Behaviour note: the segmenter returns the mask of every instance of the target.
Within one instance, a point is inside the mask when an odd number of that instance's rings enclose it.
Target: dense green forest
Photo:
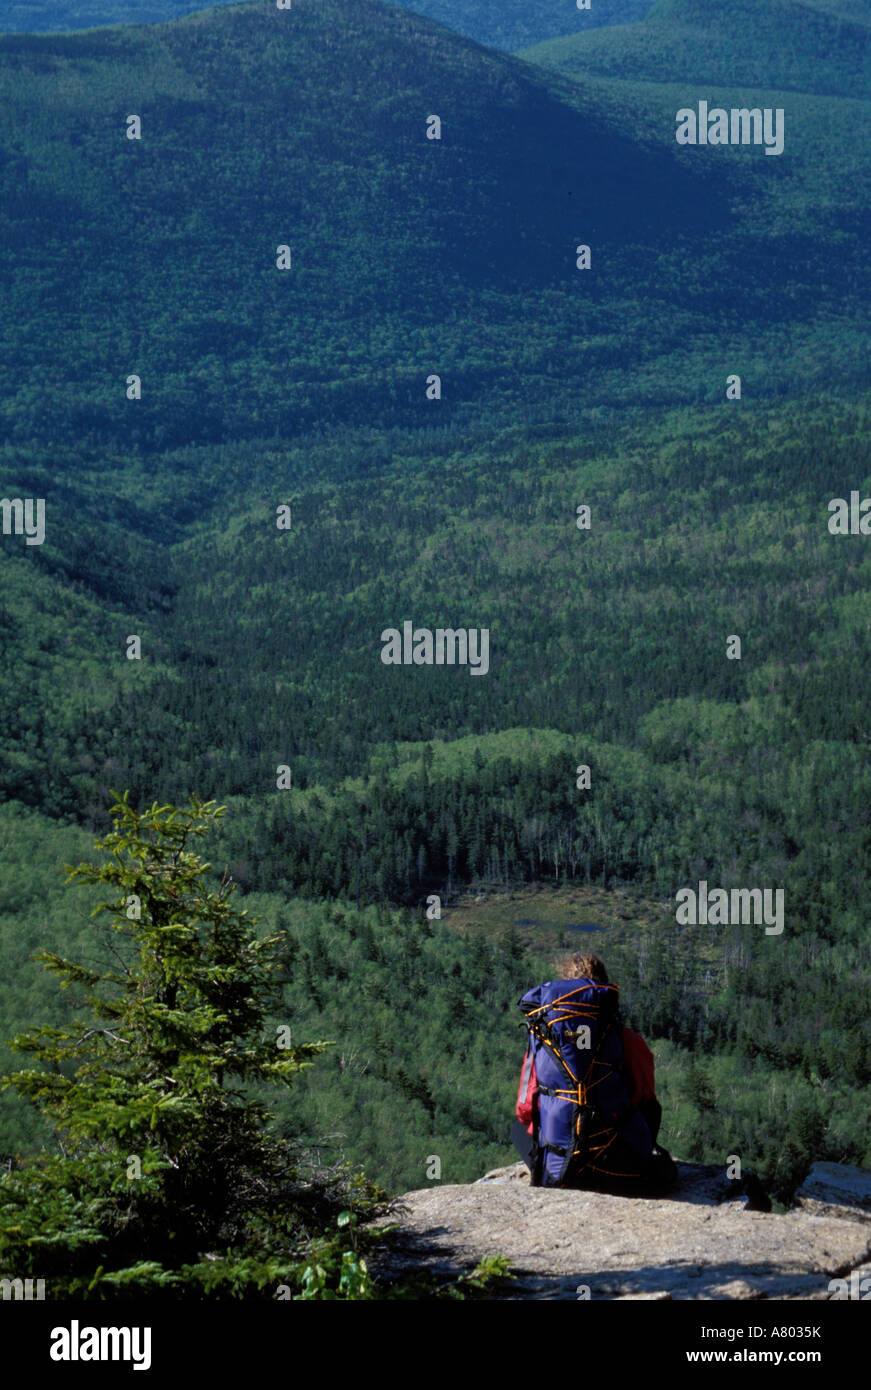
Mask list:
[[[7,989],[6,1016],[17,1024],[58,1006],[27,957],[47,930],[80,940],[35,847],[54,842],[53,865],[72,857],[73,823],[99,827],[110,786],[130,786],[136,800],[222,791],[232,809],[215,856],[288,939],[288,1016],[301,1033],[328,1018],[339,1046],[286,1101],[286,1122],[354,1158],[366,1157],[391,1187],[419,1185],[423,1159],[436,1152],[458,1180],[502,1159],[520,1044],[512,1007],[533,974],[548,974],[553,958],[525,957],[517,941],[469,944],[422,913],[428,893],[451,900],[469,882],[504,890],[516,881],[643,885],[665,907],[615,955],[627,1007],[639,1027],[663,1042],[666,1124],[683,1151],[705,1157],[742,1149],[784,1195],[812,1154],[866,1164],[871,1048],[865,914],[869,856],[867,733],[868,560],[859,538],[829,534],[827,501],[869,484],[866,405],[820,401],[813,405],[673,413],[594,430],[594,439],[507,438],[458,455],[448,440],[433,458],[415,438],[380,467],[347,435],[342,463],[325,447],[285,461],[288,492],[269,485],[274,459],[243,458],[250,491],[230,506],[231,478],[218,476],[211,519],[159,524],[169,499],[154,482],[135,539],[109,525],[100,546],[118,573],[111,593],[80,563],[81,532],[14,553],[5,548],[6,794],[19,808],[6,825],[14,863],[3,933],[20,964]],[[389,623],[440,621],[491,628],[492,671],[477,682],[464,670],[384,667],[378,637]],[[784,937],[767,939],[760,927],[675,929],[674,892],[695,880],[784,887],[787,907]],[[8,1100],[15,1147],[36,1141],[31,1122]],[[274,505],[294,496],[292,531],[276,531]],[[426,1007],[414,966],[429,941],[434,961],[425,973]],[[717,1103],[693,1106],[700,1065]],[[125,660],[127,633],[143,634],[143,661]],[[726,634],[744,634],[742,661],[726,660]],[[593,506],[590,532],[576,529],[579,500]],[[576,790],[577,764],[591,767],[592,789]],[[278,765],[292,768],[292,788],[276,791]],[[62,820],[71,826],[46,842],[47,827]]]
[[[718,1161],[737,1151],[784,1202],[815,1158],[871,1165],[868,762],[869,566],[866,537],[829,532],[830,500],[869,495],[867,200],[855,167],[868,127],[866,29],[855,5],[823,4],[736,8],[704,38],[709,6],[661,3],[644,22],[509,58],[401,9],[298,2],[290,35],[274,8],[242,4],[187,17],[165,28],[0,38],[2,493],[46,499],[46,543],[0,542],[0,841],[2,845],[0,1035],[75,1014],[31,956],[38,948],[97,958],[87,889],[63,889],[60,868],[87,855],[116,788],[137,804],[216,797],[229,811],[207,854],[283,944],[283,1022],[297,1041],[334,1040],[276,1106],[281,1132],[327,1158],[359,1161],[392,1192],[425,1184],[428,1157],[440,1157],[443,1181],[467,1181],[504,1160],[523,1038],[516,998],[555,968],[554,949],[523,927],[511,902],[519,886],[640,893],[647,908],[601,944],[630,1020],[654,1045],[666,1143],[680,1156]],[[673,113],[696,95],[786,108],[786,152],[676,150]],[[786,928],[677,926],[674,893],[699,881],[785,889]],[[383,664],[382,632],[405,623],[489,631],[490,671]],[[21,1100],[2,1095],[0,1153],[8,1162],[52,1145],[52,1130]],[[472,890],[505,907],[498,932],[466,932],[458,904]],[[592,271],[575,269],[577,244],[592,245]],[[142,115],[143,140],[125,139],[128,114]],[[292,246],[292,271],[277,271],[276,247]],[[742,375],[742,400],[725,399],[730,373]],[[442,141],[425,139],[431,112],[443,119]],[[429,373],[442,376],[442,400],[426,399]],[[128,375],[141,376],[142,400],[126,399]]]

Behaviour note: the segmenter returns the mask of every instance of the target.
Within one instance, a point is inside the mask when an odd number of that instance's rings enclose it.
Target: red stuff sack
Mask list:
[[[516,1113],[517,1117],[531,1136],[534,1132],[534,1120],[536,1099],[538,1091],[538,1085],[531,1041],[523,1061],[521,1072],[516,1104]]]

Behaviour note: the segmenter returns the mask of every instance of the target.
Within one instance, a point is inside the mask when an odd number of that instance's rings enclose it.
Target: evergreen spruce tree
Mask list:
[[[189,810],[157,805],[137,815],[125,795],[110,808],[114,828],[96,847],[109,852],[108,862],[68,868],[68,878],[110,890],[93,915],[103,919],[109,966],[99,970],[43,951],[36,956],[68,986],[82,990],[82,1020],[71,1027],[36,1027],[11,1043],[41,1064],[3,1079],[54,1121],[58,1148],[0,1178],[0,1267],[12,1277],[44,1277],[51,1297],[154,1296],[365,1297],[369,1286],[365,1262],[357,1258],[356,1212],[377,1212],[383,1194],[348,1170],[318,1182],[298,1176],[290,1143],[270,1135],[268,1110],[251,1092],[265,1083],[287,1083],[328,1045],[320,1041],[281,1046],[287,1035],[269,1023],[280,969],[279,934],[258,939],[248,914],[233,907],[231,882],[209,886],[209,866],[193,852],[193,844],[213,828],[223,809],[194,799]]]

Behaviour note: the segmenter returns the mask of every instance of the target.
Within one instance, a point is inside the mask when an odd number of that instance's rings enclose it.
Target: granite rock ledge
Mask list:
[[[492,1171],[470,1185],[438,1185],[406,1193],[398,1199],[394,1219],[399,1228],[392,1251],[375,1264],[376,1277],[424,1267],[447,1278],[487,1255],[505,1254],[517,1277],[506,1298],[577,1300],[579,1287],[588,1286],[591,1299],[754,1300],[828,1300],[831,1279],[871,1276],[871,1171],[832,1163],[815,1163],[788,1213],[755,1212],[725,1179],[722,1167],[679,1162],[680,1186],[665,1198],[620,1197],[589,1192],[532,1188],[523,1163]]]

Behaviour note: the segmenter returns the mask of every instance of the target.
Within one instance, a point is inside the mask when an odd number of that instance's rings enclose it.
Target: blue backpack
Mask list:
[[[619,986],[583,979],[551,981],[528,991],[519,1001],[529,1032],[529,1046],[538,1082],[538,1118],[532,1182],[544,1186],[571,1186],[580,1178],[584,1186],[643,1177],[654,1149],[648,1125],[632,1105],[622,1070],[623,1056],[622,1030],[618,1017]]]

